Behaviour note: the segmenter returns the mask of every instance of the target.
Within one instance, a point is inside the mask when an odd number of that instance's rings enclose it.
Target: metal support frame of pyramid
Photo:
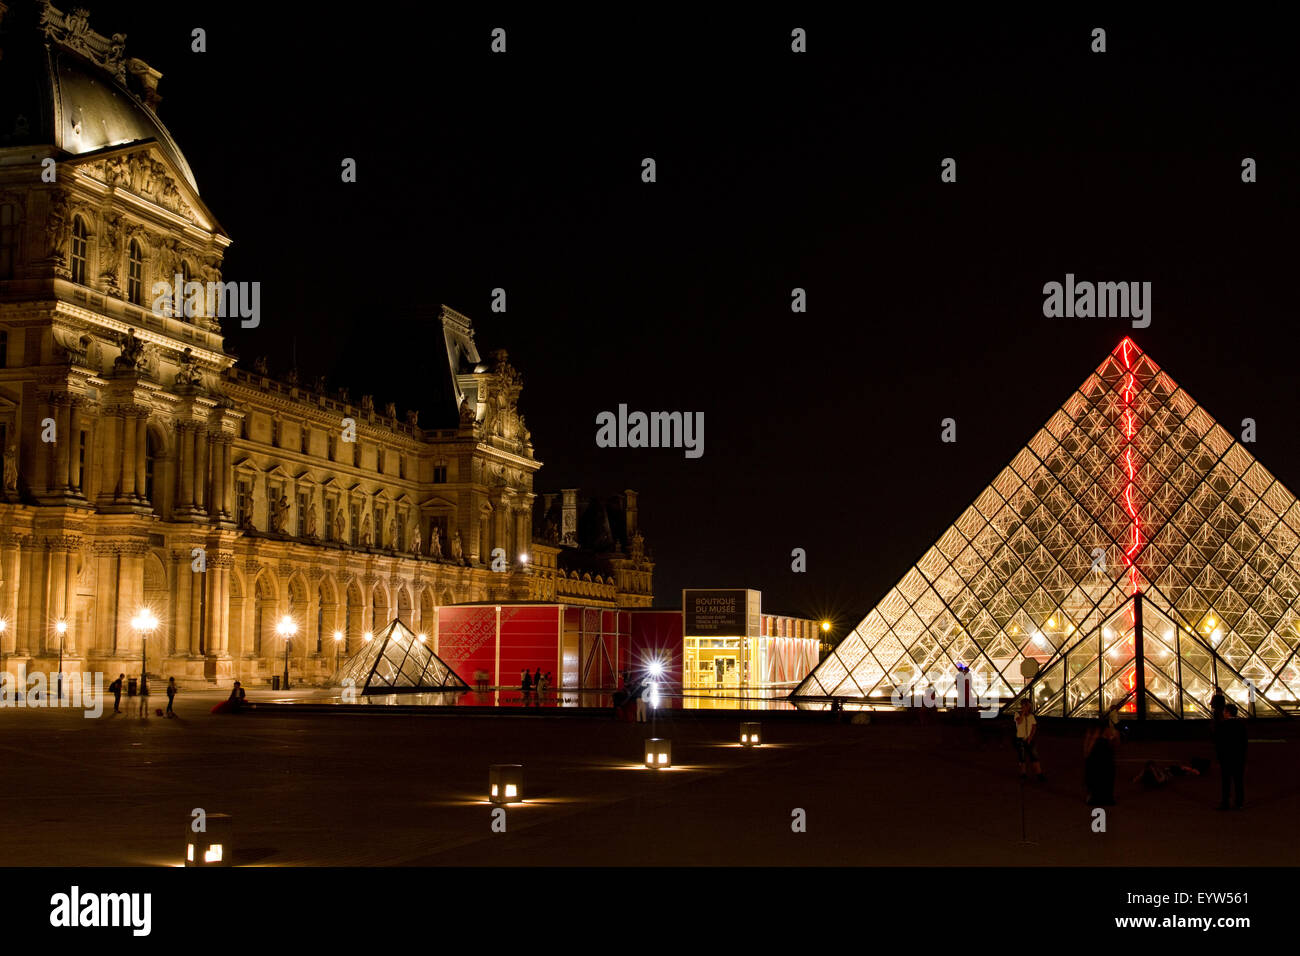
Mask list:
[[[1215,687],[1259,717],[1285,715],[1300,701],[1300,502],[1130,339],[1126,337],[936,543],[792,693],[793,698],[854,698],[883,703],[919,686],[955,703],[959,665],[1002,702],[1031,694],[1041,713],[1070,717],[1096,716],[1114,708],[1142,718],[1205,718]],[[1022,664],[1033,659],[1037,676],[1023,677]]]
[[[342,663],[331,679],[331,685],[352,687],[363,694],[406,692],[469,691],[468,685],[417,636],[398,619],[394,619],[384,630],[365,643],[360,650]]]

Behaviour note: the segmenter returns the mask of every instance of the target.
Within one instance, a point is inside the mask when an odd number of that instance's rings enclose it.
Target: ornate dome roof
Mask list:
[[[76,156],[148,140],[156,143],[193,189],[198,190],[193,174],[181,151],[154,111],[159,99],[156,89],[160,74],[140,60],[125,58],[125,35],[102,36],[89,28],[87,11],[78,8],[65,15],[42,0],[32,3],[17,3],[6,12],[0,2],[0,146],[49,145]]]

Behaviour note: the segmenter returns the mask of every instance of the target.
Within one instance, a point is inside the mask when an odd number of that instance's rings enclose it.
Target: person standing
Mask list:
[[[643,681],[634,688],[633,693],[635,697],[636,717],[637,722],[644,723],[647,721],[647,703],[646,699],[647,687]]]
[[[176,716],[173,709],[174,701],[177,692],[177,688],[174,677],[169,677],[168,684],[166,690],[168,701],[165,715],[170,718],[174,718]]]
[[[1221,772],[1221,801],[1217,809],[1223,811],[1231,809],[1243,810],[1244,798],[1244,772],[1248,739],[1248,723],[1238,716],[1238,709],[1235,703],[1227,703],[1224,709],[1223,716],[1215,730],[1215,744]],[[1230,802],[1235,787],[1235,800]]]
[[[530,672],[526,668],[522,670],[521,679],[521,693],[523,706],[528,706],[530,697],[532,684]]]
[[[1036,749],[1037,722],[1033,713],[1031,701],[1027,697],[1022,699],[1019,710],[1015,717],[1016,727],[1015,744],[1017,751],[1022,782],[1026,777],[1026,769],[1036,774],[1038,781],[1044,781],[1045,779]]]
[[[539,706],[540,702],[538,699],[542,684],[542,673],[539,665],[536,669],[533,677],[534,699],[535,704]]]
[[[1114,806],[1114,784],[1116,767],[1115,744],[1118,734],[1108,718],[1103,716],[1089,731],[1085,738],[1084,777],[1088,803],[1093,806]]]
[[[124,678],[125,674],[119,674],[118,678],[110,684],[110,689],[114,696],[114,714],[120,714],[120,703],[122,692]]]
[[[1219,721],[1222,720],[1226,702],[1222,689],[1216,684],[1214,688],[1214,693],[1210,701],[1211,716],[1216,728]]]
[[[149,695],[149,689],[147,680],[147,676],[142,674],[139,695],[140,700],[139,713],[142,718],[148,719]]]

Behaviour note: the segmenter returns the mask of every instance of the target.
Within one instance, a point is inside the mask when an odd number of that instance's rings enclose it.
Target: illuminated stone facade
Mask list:
[[[643,552],[601,556],[595,570],[569,570],[564,541],[533,541],[534,477],[540,466],[518,405],[522,382],[504,351],[480,358],[469,318],[445,307],[429,320],[446,347],[453,405],[422,428],[418,414],[298,381],[295,373],[272,379],[263,362],[247,371],[225,352],[217,298],[194,297],[195,310],[156,307],[154,283],[173,279],[220,284],[222,258],[230,240],[204,204],[185,159],[156,116],[158,72],[124,54],[124,37],[94,34],[80,12],[0,4],[0,439],[5,464],[0,519],[0,669],[54,670],[61,651],[65,668],[136,674],[147,650],[149,671],[195,685],[264,680],[283,671],[286,643],[275,627],[288,614],[298,629],[288,644],[291,679],[319,681],[371,631],[397,617],[419,630],[443,604],[490,600],[557,599],[603,607],[649,605],[653,566]],[[137,630],[131,621],[147,606],[161,622],[151,635]],[[239,300],[232,286],[221,313]]]

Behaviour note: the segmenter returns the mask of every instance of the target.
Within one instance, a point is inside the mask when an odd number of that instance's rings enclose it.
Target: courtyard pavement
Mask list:
[[[1179,778],[1155,792],[1130,782],[1147,759],[1175,762],[1213,753],[1207,740],[1130,742],[1119,748],[1117,806],[1107,809],[1105,833],[1097,833],[1081,790],[1081,729],[1043,738],[1041,749],[1048,781],[1021,786],[1009,740],[953,726],[832,724],[819,717],[765,721],[767,745],[752,751],[735,745],[738,720],[693,715],[659,720],[653,732],[673,739],[674,769],[654,772],[641,767],[642,743],[651,728],[588,717],[352,715],[272,713],[211,716],[219,695],[188,693],[178,697],[178,719],[139,719],[129,698],[121,715],[86,720],[77,710],[0,708],[0,865],[176,865],[192,808],[234,814],[234,862],[246,865],[1292,865],[1300,784],[1295,727],[1264,722],[1252,728],[1245,812],[1217,813],[1218,776]],[[490,763],[524,763],[526,804],[506,810],[506,833],[492,832],[492,808],[484,801]],[[795,810],[804,811],[807,832],[792,832]],[[253,692],[253,699],[282,699],[284,694]]]

